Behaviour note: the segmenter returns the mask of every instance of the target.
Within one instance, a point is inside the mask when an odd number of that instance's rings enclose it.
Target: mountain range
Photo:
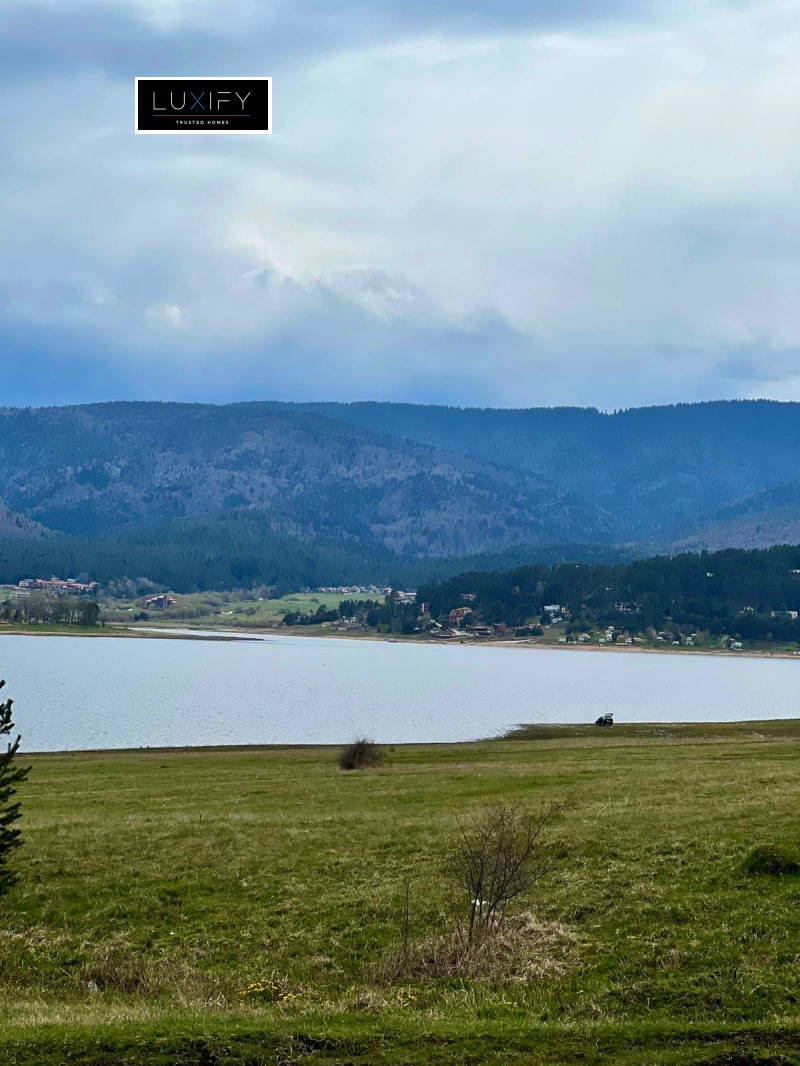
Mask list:
[[[115,402],[65,407],[0,409],[0,539],[128,538],[181,521],[224,522],[231,529],[231,513],[251,515],[261,535],[288,543],[333,545],[410,560],[454,558],[512,551],[534,558],[551,544],[604,545],[643,554],[680,548],[756,547],[800,539],[800,404],[765,401],[724,401],[604,412],[582,408],[475,409],[384,403],[306,403],[255,402],[224,405],[147,402]]]

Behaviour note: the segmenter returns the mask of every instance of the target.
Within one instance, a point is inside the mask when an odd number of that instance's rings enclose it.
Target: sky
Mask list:
[[[732,397],[800,398],[800,0],[493,0],[349,0],[108,0],[0,0],[0,364],[4,405],[39,405],[115,399],[230,400],[381,400],[487,406],[586,405],[605,409]],[[273,76],[272,136],[134,136],[134,76]]]

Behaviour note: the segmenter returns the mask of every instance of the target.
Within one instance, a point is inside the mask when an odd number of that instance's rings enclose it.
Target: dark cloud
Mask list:
[[[7,405],[43,405],[123,398],[182,399],[215,402],[251,399],[258,396],[279,399],[387,399],[480,404],[488,399],[484,370],[497,357],[532,351],[533,342],[489,315],[469,330],[443,325],[414,325],[383,322],[320,284],[306,294],[306,313],[246,341],[212,342],[192,350],[192,374],[174,350],[165,358],[168,336],[152,336],[148,345],[129,352],[94,325],[0,324],[0,367],[4,376],[3,403]]]
[[[516,0],[450,2],[418,0],[406,3],[394,0],[333,5],[322,0],[311,0],[256,6],[247,18],[237,18],[229,8],[210,8],[201,3],[180,8],[174,21],[155,20],[136,7],[94,2],[43,4],[11,1],[0,15],[0,80],[17,83],[43,75],[51,77],[70,72],[100,72],[115,79],[145,74],[169,75],[176,72],[206,75],[275,72],[308,57],[390,41],[406,35],[430,34],[467,35],[532,30],[557,31],[624,21],[650,21],[660,7],[649,0],[551,0],[528,3]]]
[[[716,373],[721,377],[747,382],[776,383],[791,381],[800,378],[800,347],[776,350],[765,338],[727,354],[716,367]]]

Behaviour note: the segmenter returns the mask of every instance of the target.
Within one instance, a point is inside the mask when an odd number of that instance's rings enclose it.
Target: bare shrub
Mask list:
[[[501,802],[459,821],[459,831],[446,862],[446,868],[451,878],[458,897],[468,901],[468,916],[465,932],[467,942],[479,941],[495,933],[505,918],[508,904],[528,891],[553,868],[553,861],[541,847],[541,837],[547,825],[571,803],[571,797],[564,802],[542,805],[537,812],[523,806]]]
[[[381,765],[385,761],[386,755],[382,748],[369,738],[363,737],[357,739],[341,751],[338,762],[339,768],[343,770],[353,770],[371,768]]]
[[[420,941],[394,949],[372,971],[370,976],[377,984],[391,984],[407,981],[458,978],[496,983],[529,981],[564,972],[576,958],[576,948],[574,936],[557,922],[539,923],[528,911],[515,916],[498,920],[490,936],[469,938],[467,926],[460,925],[446,933],[429,937]]]
[[[574,801],[571,795],[565,801],[541,806],[536,812],[524,806],[500,802],[458,821],[458,831],[445,858],[445,871],[455,892],[456,916],[452,929],[409,942],[410,884],[406,881],[401,942],[370,970],[370,978],[380,984],[448,978],[496,982],[525,981],[565,970],[576,956],[574,936],[558,923],[537,921],[528,911],[514,916],[507,914],[507,907],[554,868],[554,853],[542,846],[542,834],[551,821]]]

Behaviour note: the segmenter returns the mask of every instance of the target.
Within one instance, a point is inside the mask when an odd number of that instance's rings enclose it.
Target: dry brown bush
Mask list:
[[[405,981],[457,978],[495,983],[531,981],[566,971],[577,958],[576,938],[564,927],[557,922],[539,922],[528,911],[515,916],[498,920],[490,932],[470,938],[467,928],[463,926],[393,950],[373,970],[369,977],[378,984],[390,984]]]

